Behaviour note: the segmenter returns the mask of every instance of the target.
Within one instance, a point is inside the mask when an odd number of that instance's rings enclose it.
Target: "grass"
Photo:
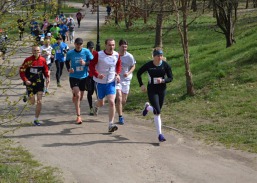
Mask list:
[[[257,153],[257,110],[256,106],[257,98],[257,69],[256,42],[257,34],[255,28],[257,23],[255,19],[257,13],[253,12],[240,12],[236,26],[235,36],[236,42],[232,47],[226,48],[225,36],[214,31],[215,25],[215,20],[208,14],[200,17],[189,26],[189,35],[190,65],[196,92],[196,96],[190,97],[186,95],[183,54],[179,37],[176,29],[173,29],[169,32],[165,32],[163,39],[164,52],[168,62],[172,67],[174,76],[174,81],[168,85],[166,99],[162,112],[163,124],[180,129],[196,138],[205,140],[209,143],[220,143],[229,148],[234,148],[254,153]],[[122,21],[117,27],[112,23],[101,28],[100,36],[101,48],[104,48],[104,39],[108,37],[114,37],[117,43],[122,37],[129,41],[129,50],[134,56],[137,62],[136,67],[131,85],[131,92],[125,110],[126,113],[136,114],[140,113],[144,104],[147,100],[146,94],[141,93],[137,82],[136,75],[137,70],[142,64],[151,59],[151,52],[154,42],[155,29],[154,28],[155,22],[150,20],[145,24],[139,21],[135,22],[133,27],[127,31]],[[165,25],[166,27],[173,26],[170,20]],[[175,18],[171,16],[170,19]]]
[[[33,160],[33,157],[25,150],[21,147],[16,145],[10,140],[2,138],[0,138],[0,142],[1,146],[0,151],[0,182],[3,183],[17,182],[22,183],[32,182],[43,183],[55,183],[62,182],[62,180],[58,178],[57,173],[59,172],[57,169],[50,167],[43,166],[39,163],[37,161]]]

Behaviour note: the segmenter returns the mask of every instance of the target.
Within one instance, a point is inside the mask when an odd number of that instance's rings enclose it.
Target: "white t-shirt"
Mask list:
[[[117,61],[118,63],[119,56],[118,52],[114,51],[112,55],[107,55],[103,50],[98,52],[98,61],[96,67],[96,71],[97,69],[98,73],[106,75],[105,76],[105,78],[103,79],[96,78],[94,75],[93,79],[98,83],[100,83],[105,84],[113,82],[115,79],[116,67]]]
[[[40,52],[42,57],[43,56],[46,60],[47,64],[50,64],[51,62],[51,57],[52,49],[54,49],[50,46],[47,47],[44,45],[40,47]]]
[[[130,82],[133,76],[133,73],[132,73],[126,77],[124,77],[124,74],[128,72],[130,71],[128,70],[132,69],[130,68],[136,64],[136,62],[133,56],[133,55],[128,52],[127,52],[122,56],[120,56],[120,57],[122,64],[122,70],[120,74],[121,83],[122,81],[126,81]]]

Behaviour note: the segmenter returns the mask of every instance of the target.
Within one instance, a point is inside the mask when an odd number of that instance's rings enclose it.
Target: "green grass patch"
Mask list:
[[[55,183],[62,182],[62,180],[58,178],[57,173],[60,173],[58,169],[44,166],[34,160],[32,156],[25,150],[21,147],[16,144],[12,141],[1,137],[0,140],[0,182],[3,183],[17,182],[22,183],[32,182],[43,183]]]

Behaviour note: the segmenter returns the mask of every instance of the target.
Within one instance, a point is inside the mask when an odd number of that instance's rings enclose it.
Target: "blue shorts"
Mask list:
[[[101,100],[106,96],[109,95],[116,95],[116,93],[115,80],[114,82],[105,84],[95,82],[97,83],[95,83],[97,94],[97,98]]]

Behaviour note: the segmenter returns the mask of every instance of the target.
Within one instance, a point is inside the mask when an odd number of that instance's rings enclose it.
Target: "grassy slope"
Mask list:
[[[240,13],[235,33],[236,44],[229,48],[225,48],[226,46],[225,37],[221,34],[214,31],[215,21],[210,15],[205,15],[197,19],[189,28],[190,65],[193,76],[194,85],[197,93],[195,97],[189,97],[185,95],[186,91],[185,82],[183,56],[180,40],[176,28],[167,33],[164,29],[163,43],[164,45],[164,53],[173,69],[174,81],[168,85],[166,100],[162,112],[163,124],[178,128],[197,137],[208,140],[210,142],[220,142],[228,147],[232,146],[236,148],[257,153],[257,111],[256,107],[257,99],[256,95],[257,91],[257,70],[256,41],[257,34],[256,31],[256,13],[250,12],[248,13]],[[154,42],[154,21],[149,21],[145,26],[138,20],[130,31],[126,31],[122,22],[120,24],[120,29],[113,25],[108,25],[102,28],[100,33],[101,43],[101,48],[104,48],[104,39],[108,37],[116,38],[117,43],[120,38],[126,38],[130,42],[129,50],[135,57],[137,61],[137,68],[134,75],[139,67],[151,58],[151,52]],[[144,104],[147,100],[147,96],[141,93],[137,81],[136,77],[134,77],[131,86],[131,92],[125,110],[136,115],[140,113]],[[171,21],[166,21],[166,26],[174,24],[171,17]]]

